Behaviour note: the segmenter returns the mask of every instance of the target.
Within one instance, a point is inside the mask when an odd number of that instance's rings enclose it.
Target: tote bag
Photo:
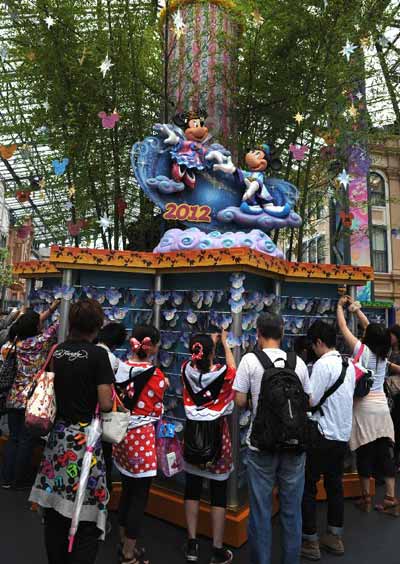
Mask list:
[[[113,407],[111,412],[101,412],[102,428],[102,440],[112,444],[119,444],[124,438],[128,429],[130,418],[130,411],[124,411],[123,405],[114,390],[113,393]]]
[[[37,436],[42,437],[47,435],[52,429],[56,415],[56,401],[54,383],[54,378],[55,374],[51,371],[46,370],[58,345],[57,344],[52,347],[48,356],[43,366],[34,379],[33,389],[27,403],[25,415],[25,425],[33,436]]]

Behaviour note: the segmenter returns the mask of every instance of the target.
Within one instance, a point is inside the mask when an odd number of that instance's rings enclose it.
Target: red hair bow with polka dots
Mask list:
[[[202,344],[197,342],[198,343],[194,343],[192,347],[192,353],[193,353],[191,358],[193,362],[194,361],[200,360],[203,358],[204,354],[204,350]]]
[[[152,345],[152,342],[150,337],[146,337],[141,341],[140,341],[135,338],[131,338],[130,340],[130,344],[131,348],[134,353],[138,352],[141,349],[145,351],[150,349]]]

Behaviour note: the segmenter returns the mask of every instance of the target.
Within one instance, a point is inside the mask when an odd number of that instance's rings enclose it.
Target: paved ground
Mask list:
[[[351,501],[346,501],[346,528],[345,537],[346,555],[339,559],[325,554],[321,562],[347,564],[400,564],[399,550],[400,546],[400,518],[396,519],[374,513],[368,515],[362,514],[353,508]],[[0,564],[46,564],[46,559],[43,544],[41,525],[37,515],[29,510],[26,492],[0,491]],[[173,564],[183,562],[182,547],[185,537],[183,530],[154,518],[146,517],[144,528],[144,543],[147,547],[151,564]],[[116,526],[101,548],[97,564],[112,564],[118,562],[115,555],[116,537]],[[279,537],[279,518],[274,518],[274,538],[275,542],[273,564],[280,564]],[[235,562],[242,564],[249,562],[247,545],[239,550],[235,550]],[[202,564],[208,562],[209,550],[209,541],[201,539]],[[319,506],[321,514],[321,526],[323,526],[324,503]]]

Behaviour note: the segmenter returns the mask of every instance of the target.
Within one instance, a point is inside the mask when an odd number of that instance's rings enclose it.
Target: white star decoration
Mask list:
[[[103,231],[108,230],[111,224],[111,223],[110,219],[106,216],[108,215],[106,213],[103,217],[102,216],[98,222],[100,225]]]
[[[50,109],[50,105],[48,101],[49,100],[46,100],[43,105],[44,108],[46,112]]]
[[[98,67],[101,71],[103,75],[103,77],[104,79],[107,73],[111,68],[115,64],[111,63],[111,59],[109,58],[108,53],[107,53],[106,57],[100,66]]]
[[[178,39],[184,35],[186,29],[186,25],[183,20],[182,15],[179,9],[177,11],[173,16],[174,28],[175,33]]]
[[[351,180],[351,179],[350,175],[347,173],[346,169],[343,169],[341,173],[337,176],[337,180],[343,185],[346,190]]]
[[[44,20],[46,23],[49,30],[55,24],[55,20],[53,19],[51,15],[50,15]]]
[[[349,61],[351,56],[357,48],[357,46],[347,40],[346,44],[343,48],[341,52],[342,55],[346,57],[347,61]]]

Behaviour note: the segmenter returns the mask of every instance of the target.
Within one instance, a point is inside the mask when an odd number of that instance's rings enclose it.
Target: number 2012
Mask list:
[[[169,220],[174,220],[194,222],[198,222],[211,223],[211,208],[208,206],[203,206],[183,204],[178,205],[175,203],[167,203],[166,206],[166,210],[163,215],[164,219]]]

